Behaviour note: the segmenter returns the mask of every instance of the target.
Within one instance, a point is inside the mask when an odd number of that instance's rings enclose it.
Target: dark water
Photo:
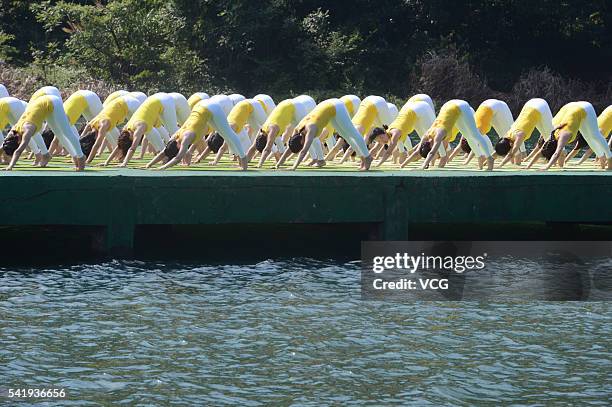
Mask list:
[[[65,387],[69,397],[61,405],[309,405],[490,405],[608,405],[611,396],[612,342],[611,308],[608,302],[432,302],[404,303],[360,300],[359,264],[300,259],[225,266],[126,261],[43,270],[0,270],[0,388]],[[5,398],[0,403],[13,404]]]

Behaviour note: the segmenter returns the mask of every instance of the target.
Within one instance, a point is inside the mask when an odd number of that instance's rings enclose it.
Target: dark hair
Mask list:
[[[550,139],[543,144],[541,152],[544,157],[548,160],[550,160],[552,156],[555,152],[557,148],[558,142],[555,137],[551,137]]]
[[[537,147],[542,147],[545,141],[544,137],[542,136],[540,136],[537,142]]]
[[[117,145],[118,147],[121,151],[124,157],[126,156],[128,151],[132,145],[133,141],[132,133],[128,130],[123,130],[118,138]]]
[[[95,143],[97,132],[92,130],[87,133],[81,137],[79,141],[80,141],[81,148],[85,157],[89,156]]]
[[[263,152],[267,144],[267,135],[264,131],[260,131],[256,138],[255,142],[255,146],[258,152]]]
[[[506,137],[505,137],[503,138],[502,138],[496,143],[495,148],[495,152],[500,156],[505,156],[508,154],[512,147],[512,140]]]
[[[431,151],[432,147],[432,145],[431,141],[423,141],[419,149],[419,152],[422,158],[426,158]]]
[[[294,153],[299,153],[303,148],[303,140],[304,138],[301,132],[297,132],[291,136],[288,142],[288,146],[291,152]]]
[[[368,144],[370,144],[374,142],[377,137],[381,135],[386,133],[386,129],[383,127],[388,127],[386,126],[382,127],[376,127],[372,129],[367,138],[368,140]]]
[[[53,131],[51,129],[47,128],[41,134],[47,148],[49,148],[55,136]]]
[[[18,132],[11,130],[7,135],[3,142],[2,147],[4,151],[8,156],[12,156],[16,150],[19,146],[20,142],[20,136]]]
[[[575,144],[574,150],[579,150],[587,146],[587,143],[582,134],[579,134],[577,137],[576,142],[576,146]]]
[[[464,153],[468,154],[472,151],[471,147],[465,138],[462,138],[460,142],[460,144],[461,148]]]
[[[210,149],[215,153],[219,151],[222,146],[224,142],[224,140],[218,132],[213,132],[207,139],[207,144]]]
[[[176,140],[170,140],[166,145],[164,149],[164,153],[168,159],[172,159],[173,158],[177,155],[179,150],[178,143]]]

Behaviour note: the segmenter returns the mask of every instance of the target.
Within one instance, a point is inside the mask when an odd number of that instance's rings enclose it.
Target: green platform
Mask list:
[[[226,167],[224,171],[202,167],[194,170],[176,170],[164,172],[133,169],[105,169],[76,173],[60,168],[53,170],[17,171],[0,174],[0,225],[89,225],[106,227],[104,248],[110,252],[130,252],[134,244],[134,232],[137,225],[172,225],[370,223],[380,226],[380,239],[399,240],[408,238],[408,223],[560,222],[575,223],[612,223],[612,174],[601,171],[555,171],[547,173],[510,170],[490,173],[454,170],[440,171],[392,170],[368,172],[321,170],[240,172]]]

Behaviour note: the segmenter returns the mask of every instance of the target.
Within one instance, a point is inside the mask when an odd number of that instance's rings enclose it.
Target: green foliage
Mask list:
[[[47,30],[62,29],[69,34],[58,62],[77,66],[96,76],[112,82],[119,82],[135,88],[156,88],[164,90],[183,88],[196,77],[205,85],[206,75],[201,75],[204,64],[177,34],[184,26],[185,22],[175,12],[173,7],[168,2],[132,0],[120,0],[111,2],[107,5],[80,5],[61,1],[53,5],[45,3],[31,5],[38,21],[42,23]]]
[[[0,61],[8,62],[12,59],[12,55],[16,53],[17,49],[9,44],[15,39],[14,35],[7,34],[0,30]]]
[[[344,93],[394,95],[400,100],[417,91],[424,91],[440,97],[464,97],[477,104],[484,96],[502,95],[520,88],[522,95],[527,93],[524,77],[560,77],[568,84],[581,83],[603,95],[610,93],[612,49],[610,2],[605,0],[480,0],[457,1],[437,0],[343,0],[328,2],[317,0],[114,0],[35,1],[4,0],[0,9],[0,59],[26,64],[33,63],[38,71],[60,66],[106,81],[148,91],[180,89],[185,93],[194,91],[255,93],[266,92],[278,99],[309,91],[321,97]],[[554,74],[547,76],[545,66]]]

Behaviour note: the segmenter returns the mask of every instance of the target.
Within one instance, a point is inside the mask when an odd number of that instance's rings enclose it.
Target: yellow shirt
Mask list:
[[[275,125],[279,127],[281,133],[283,133],[287,127],[291,124],[294,119],[296,110],[294,103],[290,100],[285,100],[280,102],[272,112],[262,127],[263,130],[267,133],[269,132],[268,128],[272,125]]]
[[[0,98],[0,131],[4,129],[8,124],[9,122],[9,104],[5,101]]]
[[[476,110],[475,115],[475,121],[478,128],[481,134],[486,135],[490,132],[492,125],[492,120],[494,113],[493,109],[489,106],[485,105],[480,105],[478,109]]]
[[[506,137],[514,141],[518,132],[523,132],[524,136],[524,141],[527,141],[531,136],[535,128],[537,123],[540,119],[541,114],[538,110],[528,106],[525,106],[521,111],[515,122],[512,125],[510,129],[506,135]]]
[[[342,101],[346,108],[349,114],[349,117],[353,117],[355,114],[355,107],[351,99],[346,97],[347,96],[344,96],[339,99]],[[335,129],[334,128],[331,124],[326,125],[327,133],[327,137],[328,137],[334,134]]]
[[[441,109],[436,119],[433,123],[430,129],[427,133],[428,136],[433,136],[433,130],[437,129],[441,129],[446,131],[446,135],[445,140],[449,142],[453,141],[457,134],[453,132],[455,124],[461,113],[461,109],[457,105],[453,104],[445,104]]]
[[[104,102],[104,105],[106,105],[120,97],[128,94],[130,92],[128,92],[124,90],[113,91],[110,95],[108,95]]]
[[[69,120],[70,124],[74,125],[85,110],[89,106],[86,99],[81,93],[75,92],[64,102],[63,106],[66,114]]]
[[[45,120],[54,110],[54,105],[50,97],[46,96],[41,96],[36,98],[33,102],[29,103],[25,111],[14,127],[15,130],[21,134],[23,134],[23,126],[27,123],[31,123],[36,127],[36,131],[40,130]]]
[[[110,123],[110,128],[115,127],[126,119],[129,113],[128,105],[125,102],[123,98],[116,98],[105,106],[101,112],[89,123],[92,128],[99,130],[102,121],[107,119]]]
[[[29,102],[32,102],[39,98],[43,96],[48,96],[48,95],[45,90],[46,89],[39,89],[32,95]]]
[[[560,119],[561,121],[558,125],[566,125],[560,129],[556,130],[554,133],[554,137],[558,139],[560,131],[570,131],[570,139],[568,140],[568,144],[573,142],[576,138],[581,123],[586,117],[586,111],[580,106],[573,105],[566,108],[563,115]]]
[[[203,135],[208,133],[209,128],[208,124],[211,120],[213,116],[212,114],[206,106],[199,104],[194,107],[194,108],[185,122],[178,131],[175,138],[179,143],[182,141],[184,133],[189,132],[193,132],[195,135],[194,143],[198,142],[203,136]]]
[[[354,105],[351,99],[343,96],[340,99],[344,104],[348,112],[350,117],[352,117],[356,114]]]
[[[155,125],[159,120],[164,108],[160,100],[156,97],[148,97],[145,101],[136,111],[124,128],[133,132],[138,123],[146,123],[146,128],[145,133],[148,133]]]
[[[376,105],[372,103],[368,100],[361,101],[361,103],[357,112],[353,117],[352,122],[356,128],[358,126],[363,126],[363,134],[367,134],[371,128],[376,117],[378,112],[377,113]]]
[[[414,127],[417,119],[417,115],[410,107],[404,106],[400,111],[398,115],[394,121],[389,125],[389,130],[395,129],[399,130],[401,134],[400,139],[401,142],[404,142],[410,133],[414,132]]]
[[[191,95],[187,101],[190,108],[191,109],[193,109],[196,104],[202,100],[203,100],[201,96],[202,95],[196,94]]]
[[[607,108],[598,118],[598,126],[603,136],[607,139],[612,131],[612,108]]]
[[[314,124],[317,130],[315,137],[319,137],[324,129],[330,121],[336,114],[336,108],[334,104],[328,101],[324,101],[318,105],[306,116],[301,120],[297,127],[299,129],[300,129],[307,125]]]
[[[243,100],[235,105],[230,112],[227,118],[229,125],[235,127],[235,131],[238,133],[242,131],[254,109],[252,105],[250,100]]]

